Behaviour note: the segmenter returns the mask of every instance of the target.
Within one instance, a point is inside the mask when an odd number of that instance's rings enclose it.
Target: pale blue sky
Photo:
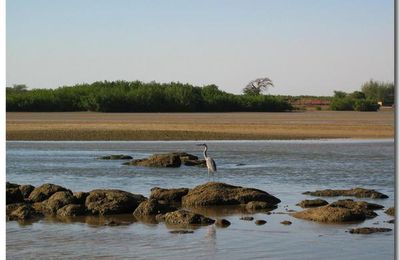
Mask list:
[[[301,94],[330,95],[336,90],[353,91],[359,89],[361,84],[371,78],[384,81],[394,81],[394,9],[392,0],[301,0],[223,1],[219,0],[197,1],[183,0],[179,1],[77,0],[8,0],[6,23],[7,49],[6,66],[7,86],[18,83],[25,83],[31,88],[47,88],[101,80],[132,80],[168,82],[173,81],[187,82],[195,85],[216,84],[225,91],[237,93],[252,79],[264,76],[270,77],[276,86],[270,93],[297,95]]]

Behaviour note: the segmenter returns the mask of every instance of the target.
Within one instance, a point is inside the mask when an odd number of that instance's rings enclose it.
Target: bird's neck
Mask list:
[[[208,147],[205,147],[204,152],[204,157],[207,158],[207,153]]]

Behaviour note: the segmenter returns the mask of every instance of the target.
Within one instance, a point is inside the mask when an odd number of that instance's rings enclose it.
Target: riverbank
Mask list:
[[[51,113],[29,112],[10,112],[6,114],[6,140],[229,140],[295,139],[344,138],[369,139],[394,138],[394,110],[384,110],[384,111],[373,112],[335,111],[309,111],[282,113],[104,113],[82,112],[55,112]]]

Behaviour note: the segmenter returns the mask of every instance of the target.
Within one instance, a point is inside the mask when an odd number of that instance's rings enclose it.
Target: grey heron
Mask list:
[[[207,155],[208,147],[205,143],[203,144],[199,144],[196,146],[203,146],[204,148],[204,152],[203,152],[206,163],[208,169],[208,173],[209,175],[211,171],[212,173],[217,171],[217,167],[215,162],[212,158]]]

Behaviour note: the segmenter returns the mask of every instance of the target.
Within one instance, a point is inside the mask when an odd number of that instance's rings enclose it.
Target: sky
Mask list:
[[[334,90],[350,92],[360,89],[361,84],[371,79],[394,82],[394,11],[393,0],[254,0],[247,1],[223,0],[172,0],[168,1],[154,0],[150,1],[118,0],[71,0],[65,1],[43,0],[7,0],[6,5],[6,85],[25,84],[30,88],[55,88],[61,86],[105,80],[132,80],[166,82],[176,81],[198,85],[216,84],[222,90],[233,93],[240,93],[250,80],[261,77],[269,77],[275,85],[268,93],[286,95],[332,95]]]

